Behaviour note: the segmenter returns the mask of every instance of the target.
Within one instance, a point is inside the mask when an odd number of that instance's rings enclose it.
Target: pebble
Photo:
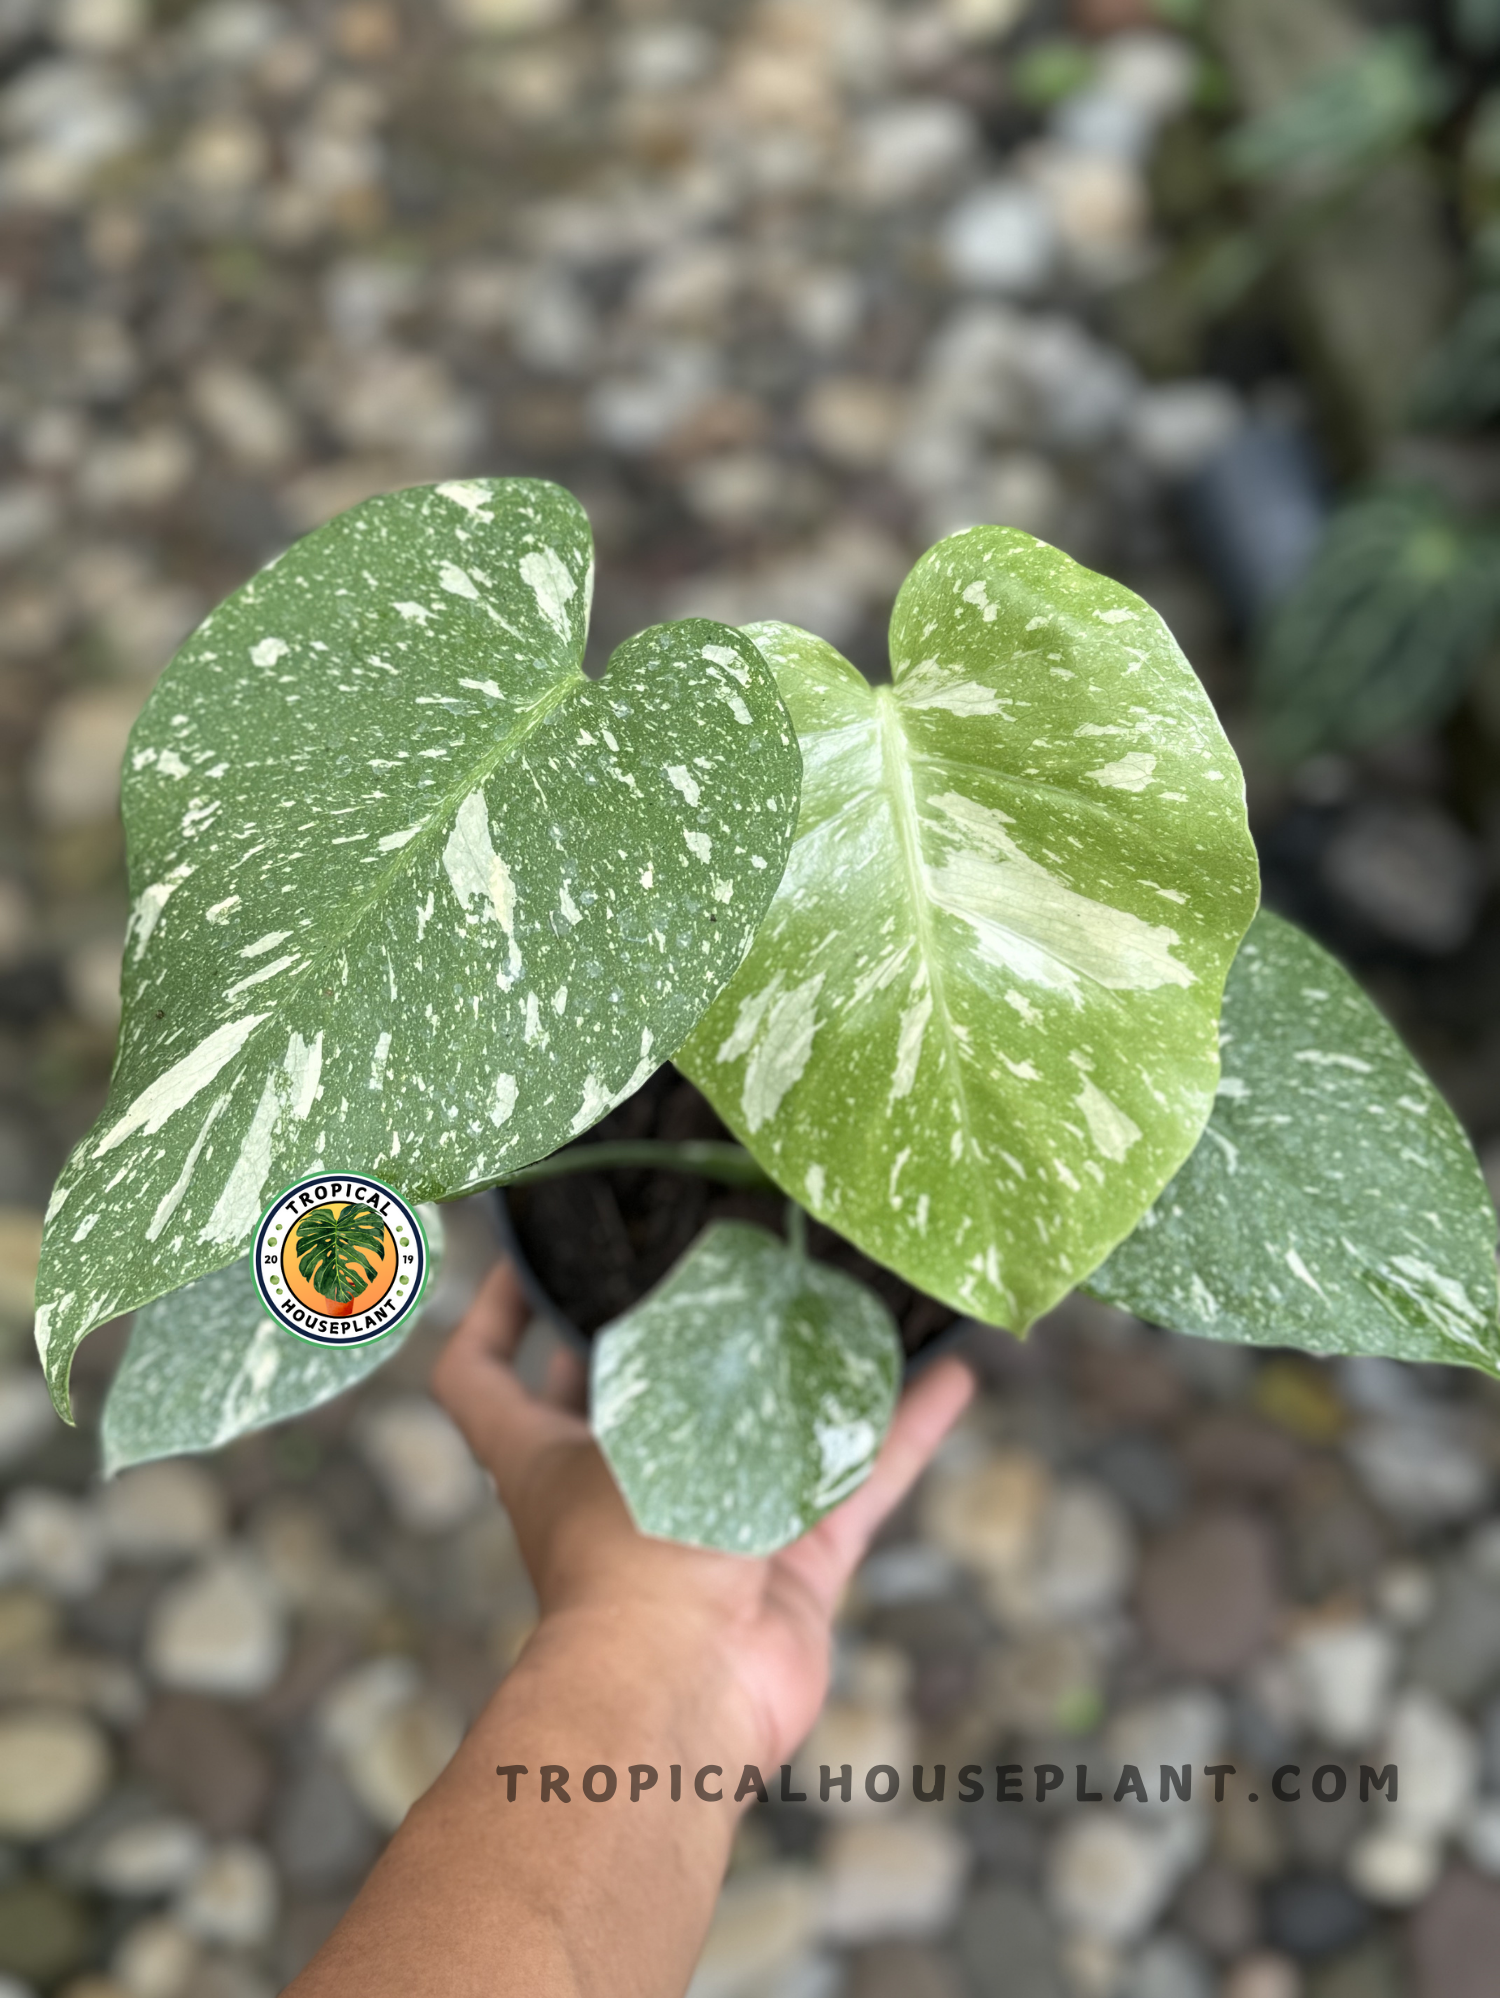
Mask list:
[[[300,447],[299,427],[285,404],[263,377],[228,362],[212,362],[199,369],[189,383],[189,394],[195,413],[232,462],[251,471],[277,471],[294,460]]]
[[[153,1610],[146,1637],[145,1660],[149,1673],[165,1687],[231,1697],[248,1697],[264,1692],[277,1679],[287,1651],[285,1621],[260,1566],[238,1552],[211,1557],[163,1593]]]
[[[934,1936],[946,1929],[957,1914],[972,1854],[959,1833],[943,1819],[914,1812],[895,1819],[872,1819],[837,1828],[821,1852],[821,1868],[824,1882],[822,1923],[825,1936],[839,1944],[859,1944],[882,1938],[917,1938]]]
[[[143,1916],[124,1933],[111,1956],[109,1970],[117,1990],[128,1995],[157,1996],[157,2000],[171,2000],[200,1992],[201,1957],[198,1941],[170,1916]]]
[[[1476,1735],[1449,1705],[1422,1687],[1409,1687],[1398,1696],[1391,1709],[1381,1747],[1380,1762],[1395,1762],[1400,1773],[1400,1797],[1389,1813],[1389,1822],[1406,1833],[1438,1840],[1452,1831],[1465,1816],[1476,1787],[1479,1762]]]
[[[223,1538],[227,1523],[224,1494],[210,1472],[199,1463],[181,1459],[160,1461],[128,1470],[103,1483],[97,1505],[105,1544],[118,1559],[134,1563],[168,1563],[205,1553]]]
[[[1423,1624],[1415,1634],[1410,1663],[1410,1675],[1448,1701],[1465,1704],[1485,1694],[1500,1673],[1500,1579],[1471,1559],[1452,1564],[1444,1573]]]
[[[42,1231],[42,1219],[38,1210],[0,1205],[0,1319],[29,1321],[33,1310],[35,1281]]]
[[[1190,478],[1231,441],[1244,420],[1242,404],[1231,388],[1215,380],[1177,382],[1144,389],[1132,404],[1124,424],[1124,439],[1144,464],[1157,476],[1172,482]]]
[[[163,506],[180,493],[194,473],[197,455],[191,437],[178,426],[162,423],[133,436],[102,439],[87,451],[77,477],[79,498],[87,509],[103,514],[150,510]]]
[[[67,1975],[89,1959],[97,1932],[89,1908],[71,1891],[41,1876],[13,1876],[0,1883],[0,1983],[0,1994],[23,1996],[38,1990],[70,1992],[94,1990],[77,1982],[64,1983]]]
[[[1491,1794],[1477,1800],[1462,1828],[1462,1844],[1469,1859],[1481,1873],[1491,1876],[1500,1876],[1500,1797]]]
[[[1406,1909],[1420,1902],[1431,1890],[1442,1872],[1443,1852],[1441,1841],[1423,1832],[1407,1832],[1394,1828],[1377,1830],[1359,1837],[1350,1848],[1346,1866],[1350,1883],[1368,1902],[1381,1908]]]
[[[340,1771],[330,1763],[314,1761],[297,1770],[280,1799],[271,1834],[271,1848],[283,1875],[303,1892],[343,1889],[358,1881],[375,1857],[377,1842],[372,1825]]]
[[[1068,1930],[1111,1946],[1129,1945],[1144,1936],[1167,1904],[1183,1866],[1172,1842],[1155,1829],[1115,1814],[1100,1818],[1079,1817],[1067,1823],[1051,1844],[1047,1866],[1047,1894],[1054,1916]]]
[[[959,1919],[956,1936],[958,1953],[976,1994],[1017,1996],[1017,2000],[1037,2000],[1062,1993],[1056,1938],[1050,1918],[1034,1896],[1018,1882],[987,1883],[968,1898]]]
[[[1302,1713],[1308,1727],[1335,1749],[1355,1749],[1368,1743],[1382,1724],[1398,1662],[1398,1643],[1387,1628],[1371,1619],[1309,1626],[1292,1641],[1287,1652],[1300,1692]]]
[[[732,1877],[721,1891],[688,1993],[691,2000],[709,2000],[709,1996],[797,1990],[779,1985],[781,1978],[811,1949],[818,1932],[819,1900],[816,1879],[810,1870],[788,1863]]]
[[[1495,1984],[1495,1966],[1500,1963],[1500,1885],[1461,1866],[1452,1868],[1412,1917],[1409,1934],[1416,1990],[1433,1995],[1483,1995]]]
[[[74,1825],[98,1804],[109,1785],[112,1758],[107,1738],[97,1724],[73,1709],[38,1707],[13,1709],[0,1716],[0,1836],[30,1842],[49,1839]]]
[[[401,1525],[420,1533],[435,1534],[454,1529],[481,1505],[489,1490],[489,1482],[472,1457],[458,1429],[436,1404],[424,1397],[410,1396],[387,1400],[362,1411],[353,1432],[355,1444],[378,1481],[389,1506]]]
[[[1211,1991],[1214,1983],[1214,1970],[1204,1954],[1193,1942],[1177,1933],[1168,1931],[1150,1938],[1128,1962],[1118,1991],[1127,1996],[1176,1996],[1176,2000],[1201,2000],[1201,1996]]]
[[[143,1778],[209,1833],[220,1837],[246,1831],[259,1824],[273,1786],[273,1772],[266,1754],[239,1716],[219,1703],[196,1694],[174,1693],[158,1697],[135,1731],[130,1744],[132,1763]]]
[[[209,1849],[204,1834],[190,1819],[163,1815],[134,1820],[106,1834],[94,1848],[89,1866],[89,1878],[96,1887],[111,1895],[141,1898],[168,1895],[182,1888],[201,1870]]]
[[[1237,1959],[1226,1968],[1222,1992],[1234,2000],[1292,2000],[1303,1992],[1301,1968],[1285,1953],[1259,1949]]]
[[[61,1599],[76,1599],[90,1595],[102,1582],[107,1568],[107,1555],[96,1510],[89,1503],[46,1487],[25,1487],[12,1491],[0,1516],[0,1573],[29,1580]]]
[[[964,197],[951,211],[942,225],[940,242],[949,271],[956,282],[977,291],[1012,296],[1032,296],[1044,286],[1055,268],[1060,247],[1050,204],[1038,190],[1015,178],[995,182]]]
[[[43,825],[57,830],[85,826],[111,819],[118,810],[120,766],[128,736],[147,692],[139,687],[96,687],[66,696],[48,712],[27,773],[32,806]]]
[[[809,1792],[813,1810],[868,1817],[884,1809],[867,1798],[860,1775],[853,1779],[849,1806],[842,1805],[836,1788],[825,1807],[818,1803],[818,1772],[825,1763],[835,1775],[846,1762],[859,1775],[883,1763],[905,1773],[913,1761],[916,1746],[912,1720],[896,1698],[835,1697],[827,1701],[794,1762],[798,1788]]]
[[[1168,1534],[1146,1552],[1137,1595],[1142,1625],[1151,1643],[1168,1663],[1192,1673],[1230,1674],[1247,1664],[1271,1639],[1278,1599],[1274,1550],[1264,1526],[1249,1514],[1208,1512]]]
[[[1341,1950],[1361,1938],[1371,1924],[1371,1909],[1343,1882],[1336,1877],[1301,1874],[1271,1885],[1265,1897],[1265,1920],[1269,1943],[1296,1957],[1320,1957]]]
[[[898,207],[933,195],[944,189],[978,148],[979,134],[973,116],[950,97],[904,99],[882,107],[863,118],[855,134],[852,179],[855,195],[873,207]]]
[[[1385,936],[1419,951],[1440,955],[1457,950],[1469,937],[1485,894],[1485,875],[1475,846],[1450,817],[1431,804],[1381,805],[1356,807],[1328,845],[1322,860],[1322,876],[1335,896]]]
[[[61,1423],[52,1405],[44,1378],[35,1366],[0,1368],[0,1471],[7,1471],[22,1464],[48,1439],[57,1434]]]
[[[1051,1475],[1043,1459],[1020,1450],[974,1460],[950,1447],[924,1483],[920,1500],[923,1533],[950,1557],[985,1576],[1004,1578],[1018,1573],[1029,1559],[1051,1489]],[[953,1444],[970,1444],[962,1435]]]
[[[254,1842],[241,1840],[226,1842],[212,1852],[178,1897],[172,1913],[186,1932],[208,1944],[245,1948],[266,1944],[273,1932],[278,1908],[278,1889],[275,1871],[269,1856]]]
[[[1494,1484],[1489,1468],[1466,1443],[1443,1411],[1416,1409],[1401,1417],[1369,1423],[1353,1433],[1346,1445],[1348,1456],[1371,1499],[1400,1523],[1416,1528],[1431,1528],[1471,1518],[1483,1508]]]
[[[322,1738],[337,1755],[355,1797],[378,1827],[393,1831],[452,1758],[463,1735],[463,1722],[451,1704],[434,1690],[423,1687],[413,1662],[395,1657],[371,1661],[339,1681],[323,1698],[318,1710]]]

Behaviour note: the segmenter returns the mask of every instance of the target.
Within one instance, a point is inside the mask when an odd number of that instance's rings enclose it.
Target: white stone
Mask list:
[[[1149,222],[1149,195],[1139,168],[1108,153],[1054,145],[1037,148],[1028,162],[1028,176],[1044,198],[1068,262],[1080,276],[1111,283],[1135,273],[1146,263],[1145,241]]]
[[[318,1726],[325,1742],[338,1756],[353,1791],[376,1823],[393,1832],[412,1805],[437,1778],[456,1750],[463,1734],[461,1718],[448,1702],[424,1686],[411,1660],[389,1657],[368,1662],[344,1677],[323,1697],[318,1710]]]
[[[1490,1876],[1500,1876],[1500,1797],[1490,1793],[1475,1802],[1461,1829],[1461,1837],[1464,1851],[1474,1866]]]
[[[1243,406],[1232,388],[1220,381],[1181,381],[1144,389],[1131,406],[1124,428],[1125,438],[1136,454],[1155,474],[1170,480],[1189,479],[1226,445],[1244,423]]]
[[[1150,1826],[1113,1813],[1097,1818],[1078,1817],[1065,1825],[1048,1851],[1047,1894],[1056,1918],[1067,1929],[1115,1946],[1127,1945],[1144,1936],[1168,1901],[1185,1864],[1171,1842]]]
[[[732,1877],[722,1888],[689,1991],[694,2000],[711,2000],[711,1996],[779,1991],[780,1977],[809,1950],[817,1934],[819,1897],[813,1872],[790,1863]]]
[[[556,26],[570,17],[574,10],[574,0],[446,0],[449,14],[457,27],[476,34],[506,36],[535,32]]]
[[[901,1704],[880,1690],[873,1696],[836,1697],[826,1702],[815,1726],[793,1761],[794,1789],[808,1793],[809,1810],[868,1817],[887,1809],[869,1800],[864,1789],[864,1773],[878,1765],[886,1763],[905,1775],[913,1762],[916,1743],[912,1722]],[[844,1764],[851,1766],[851,1799],[846,1807],[842,1802],[837,1780]],[[833,1788],[827,1803],[820,1801],[819,1772],[825,1764],[833,1777]]]
[[[1346,1872],[1354,1889],[1367,1900],[1381,1907],[1407,1908],[1422,1900],[1435,1885],[1442,1869],[1443,1851],[1440,1839],[1395,1828],[1382,1828],[1356,1838],[1346,1859]]]
[[[124,50],[139,40],[148,22],[144,0],[59,0],[55,32],[65,46],[90,54],[105,55]]]
[[[89,1503],[45,1487],[30,1487],[14,1490],[0,1519],[0,1569],[34,1582],[54,1596],[77,1599],[93,1592],[104,1578],[107,1558],[96,1512]]]
[[[1035,1556],[1036,1578],[1034,1594],[1037,1610],[1047,1620],[1073,1620],[1097,1616],[1114,1608],[1131,1585],[1135,1564],[1134,1538],[1123,1507],[1103,1486],[1077,1479],[1059,1487],[1043,1517]]]
[[[8,561],[23,554],[52,531],[61,516],[55,496],[45,486],[29,483],[10,483],[0,487],[0,561]]]
[[[1415,1631],[1423,1625],[1431,1614],[1436,1600],[1436,1584],[1429,1567],[1413,1559],[1399,1559],[1385,1565],[1377,1575],[1372,1590],[1374,1604],[1381,1617],[1397,1631]]]
[[[99,1508],[105,1543],[117,1557],[133,1563],[168,1562],[204,1553],[225,1535],[227,1519],[225,1496],[211,1474],[199,1463],[177,1458],[129,1469],[102,1485]]]
[[[106,1834],[94,1851],[89,1864],[89,1879],[97,1888],[114,1895],[145,1898],[173,1893],[190,1881],[203,1866],[209,1847],[204,1834],[192,1821],[176,1816],[162,1815],[133,1821]]]
[[[120,983],[123,959],[122,941],[117,935],[85,941],[67,953],[62,964],[63,984],[69,1006],[75,1015],[90,1026],[112,1035],[118,1026],[121,1015]]]
[[[1151,2000],[1199,2000],[1216,1989],[1215,1969],[1199,1947],[1176,1932],[1164,1931],[1149,1939],[1131,1959],[1118,1990],[1123,1996],[1151,1996]]]
[[[78,474],[78,492],[85,506],[100,513],[155,509],[175,497],[192,477],[197,456],[190,437],[181,429],[168,423],[160,423],[134,436],[101,440],[90,449]]]
[[[31,801],[44,827],[64,828],[93,824],[112,818],[118,810],[120,765],[128,735],[144,701],[145,688],[102,686],[67,695],[49,710],[28,773]]]
[[[855,133],[852,178],[855,193],[874,207],[894,207],[929,196],[944,187],[978,148],[979,134],[973,116],[950,97],[899,99],[866,115]]]
[[[1389,1630],[1372,1620],[1353,1620],[1343,1623],[1313,1625],[1298,1635],[1287,1648],[1297,1685],[1305,1724],[1336,1749],[1354,1749],[1372,1739],[1384,1718],[1398,1661],[1398,1644]]]
[[[178,1898],[173,1914],[186,1932],[206,1943],[248,1949],[268,1942],[274,1930],[278,1905],[278,1890],[274,1866],[264,1850],[249,1840],[232,1840],[215,1849]]]
[[[444,1533],[466,1519],[484,1501],[490,1486],[455,1425],[432,1400],[418,1395],[390,1399],[362,1411],[354,1429],[354,1443],[379,1483],[392,1510],[402,1525],[422,1533]]]
[[[199,1991],[200,1949],[197,1941],[169,1916],[144,1916],[126,1932],[112,1953],[109,1970],[117,1988],[128,1995],[157,1996],[157,2000],[173,2000]]]
[[[1402,1417],[1376,1421],[1359,1428],[1347,1442],[1346,1451],[1369,1496],[1397,1520],[1415,1527],[1439,1526],[1470,1517],[1482,1509],[1492,1488],[1490,1468],[1464,1442],[1443,1411],[1416,1409]]]
[[[0,1319],[30,1320],[33,1312],[34,1288],[42,1231],[42,1219],[39,1211],[18,1207],[0,1207]]]
[[[1031,1559],[1052,1488],[1051,1474],[1044,1461],[1032,1453],[1016,1449],[989,1456],[980,1449],[970,1455],[970,1439],[962,1434],[939,1456],[922,1490],[920,1505],[923,1534],[954,1560],[985,1575],[1007,1577],[1021,1572]]]
[[[263,1692],[275,1681],[285,1658],[287,1639],[283,1615],[260,1566],[236,1551],[209,1559],[161,1595],[153,1609],[146,1636],[145,1659],[148,1670],[162,1685],[231,1697],[247,1697]]]
[[[941,228],[941,246],[950,273],[957,282],[979,291],[1025,296],[1042,289],[1055,268],[1059,245],[1050,205],[1036,189],[1019,180],[1004,180],[985,186],[965,197],[950,213]]]
[[[825,1936],[836,1943],[857,1944],[883,1938],[931,1936],[943,1931],[956,1917],[971,1862],[971,1851],[949,1821],[916,1808],[901,1817],[875,1818],[839,1827],[822,1852],[824,1891],[822,1926]],[[902,1800],[911,1773],[902,1770]]]
[[[0,1369],[0,1471],[6,1471],[20,1464],[45,1441],[61,1429],[61,1421],[53,1408],[44,1378],[35,1366]]]
[[[1167,1692],[1119,1710],[1109,1721],[1104,1740],[1110,1764],[1135,1763],[1143,1773],[1155,1774],[1163,1763],[1180,1767],[1185,1762],[1198,1769],[1224,1747],[1230,1736],[1227,1710],[1222,1697],[1208,1686],[1194,1685]],[[1182,1817],[1178,1804],[1168,1807],[1172,1818]],[[1148,1788],[1154,1796],[1157,1788],[1154,1784]]]
[[[906,410],[901,393],[894,385],[873,377],[830,375],[815,383],[804,401],[801,414],[803,429],[822,455],[835,464],[854,470],[871,471],[886,462],[899,434]]]
[[[295,458],[300,442],[298,427],[286,405],[264,378],[234,364],[218,360],[199,369],[189,382],[189,396],[196,415],[234,462],[251,470],[275,470]]]
[[[865,1559],[857,1575],[857,1589],[863,1601],[872,1606],[886,1607],[940,1598],[952,1590],[956,1581],[956,1569],[947,1554],[923,1541],[909,1541],[884,1546]]]
[[[1061,477],[1050,461],[1036,452],[1014,450],[975,467],[972,474],[944,477],[923,507],[924,532],[929,544],[974,525],[997,524],[1019,528],[1044,540],[1053,538],[1068,499]]]
[[[1404,1689],[1392,1706],[1377,1763],[1397,1765],[1399,1794],[1386,1819],[1386,1824],[1412,1840],[1440,1841],[1464,1819],[1476,1789],[1480,1749],[1474,1732],[1447,1703],[1423,1687]]]
[[[103,1798],[109,1784],[112,1760],[108,1742],[102,1730],[89,1718],[69,1708],[14,1708],[0,1717],[0,1836],[25,1842],[48,1840],[78,1822]]]

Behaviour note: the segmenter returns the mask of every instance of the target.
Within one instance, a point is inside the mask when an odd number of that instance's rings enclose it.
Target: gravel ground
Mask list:
[[[547,473],[582,495],[600,542],[594,669],[620,638],[665,615],[776,616],[815,628],[881,677],[885,612],[914,555],[954,526],[1005,519],[1124,579],[1162,609],[1241,742],[1242,668],[1222,605],[1185,550],[1177,496],[1253,421],[1298,422],[1306,398],[1274,338],[1153,377],[1120,302],[1145,297],[1162,248],[1153,149],[1199,88],[1192,49],[1129,0],[1074,9],[1100,36],[1095,84],[1049,117],[1017,99],[1013,56],[1063,16],[1022,0],[579,0],[157,0],[0,0],[0,755],[0,1529],[0,1992],[269,1994],[307,1959],[527,1634],[534,1606],[504,1516],[424,1388],[427,1365],[493,1250],[483,1202],[453,1210],[454,1254],[420,1332],[357,1396],[216,1455],[97,1482],[93,1420],[124,1335],[106,1328],[79,1355],[80,1429],[53,1419],[25,1339],[40,1208],[64,1154],[100,1104],[113,1044],[124,896],[116,773],[126,730],[162,662],[212,603],[291,539],[373,491],[472,471]],[[975,1330],[986,1394],[859,1576],[840,1624],[835,1690],[802,1763],[948,1770],[943,1800],[772,1805],[748,1816],[694,1991],[705,1994],[1433,1994],[1488,1991],[1500,1949],[1500,1398],[1478,1376],[1368,1362],[1329,1366],[1168,1337],[1074,1299],[1025,1344]],[[1453,819],[1448,747],[1427,739],[1356,766],[1324,759],[1286,783],[1249,768],[1271,883],[1355,959],[1483,1141],[1500,1137],[1495,855]],[[1359,1803],[1359,1767],[1394,1762],[1401,1796]],[[1195,1766],[1192,1802],[1157,1802],[1158,1768]],[[1023,1801],[996,1804],[994,1766],[1021,1765]],[[987,1773],[983,1804],[956,1798],[963,1763]],[[1149,1801],[1111,1795],[1127,1764],[1144,1772]],[[1280,1765],[1300,1767],[1298,1802],[1270,1797]],[[1039,1805],[1033,1766],[1067,1772]]]

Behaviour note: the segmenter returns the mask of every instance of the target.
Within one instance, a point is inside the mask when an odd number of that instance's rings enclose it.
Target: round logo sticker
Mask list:
[[[368,1176],[321,1175],[305,1179],[282,1193],[267,1211],[256,1234],[252,1262],[257,1289],[270,1316],[296,1337],[318,1344],[344,1348],[384,1337],[406,1322],[419,1303],[428,1272],[428,1249],[415,1210],[394,1191]]]

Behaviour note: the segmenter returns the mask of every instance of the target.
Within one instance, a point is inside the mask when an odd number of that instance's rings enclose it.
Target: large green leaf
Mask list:
[[[1443,719],[1491,645],[1500,619],[1500,544],[1493,531],[1464,522],[1440,497],[1421,489],[1395,488],[1373,493],[1338,510],[1310,566],[1271,623],[1257,668],[1257,693],[1270,749],[1288,763],[1326,749],[1358,749]]]
[[[1239,769],[1199,683],[1158,616],[1135,595],[1016,530],[985,527],[948,538],[921,560],[898,596],[891,630],[894,685],[874,688],[822,641],[783,625],[748,628],[776,673],[802,741],[805,780],[797,840],[777,897],[745,963],[676,1058],[760,1162],[814,1214],[916,1285],[977,1317],[1024,1331],[1128,1232],[1195,1143],[1214,1099],[1221,986],[1258,894]]]
[[[1204,1337],[1333,1353],[1376,1354],[1423,1362],[1464,1363],[1500,1373],[1494,1209],[1477,1161],[1454,1116],[1393,1031],[1343,969],[1297,928],[1263,911],[1250,930],[1228,981],[1223,1009],[1223,1072],[1213,1116],[1194,1154],[1134,1233],[1090,1279],[1087,1289],[1155,1323]]]
[[[412,1199],[452,1196],[544,1155],[593,1123],[670,1055],[740,960],[778,882],[795,817],[801,760],[773,680],[749,640],[703,620],[655,629],[621,646],[602,682],[581,673],[592,570],[587,522],[572,496],[541,482],[511,479],[415,488],[364,503],[304,540],[221,605],[169,666],[131,736],[124,788],[133,905],[123,974],[124,1022],[110,1096],[98,1124],[71,1156],[52,1198],[38,1284],[37,1341],[60,1409],[73,1349],[92,1326],[241,1255],[266,1203],[284,1185],[322,1168],[377,1174]]]
[[[245,1257],[143,1307],[135,1316],[127,1348],[110,1387],[100,1422],[104,1474],[153,1459],[214,1450],[243,1434],[294,1417],[325,1402],[366,1378],[398,1352],[420,1316],[411,1314],[391,1335],[344,1349],[299,1340],[272,1321],[262,1307]],[[420,1211],[429,1254],[429,1286],[435,1281],[444,1253],[440,1210],[424,1203]]]
[[[805,1532],[867,1477],[892,1416],[901,1370],[901,1347],[894,1322],[883,1304],[863,1286],[746,1223],[718,1221],[706,1229],[665,1280],[630,1312],[601,1331],[592,1348],[591,1397],[594,1431],[638,1527],[645,1533],[748,1556],[767,1555]]]

